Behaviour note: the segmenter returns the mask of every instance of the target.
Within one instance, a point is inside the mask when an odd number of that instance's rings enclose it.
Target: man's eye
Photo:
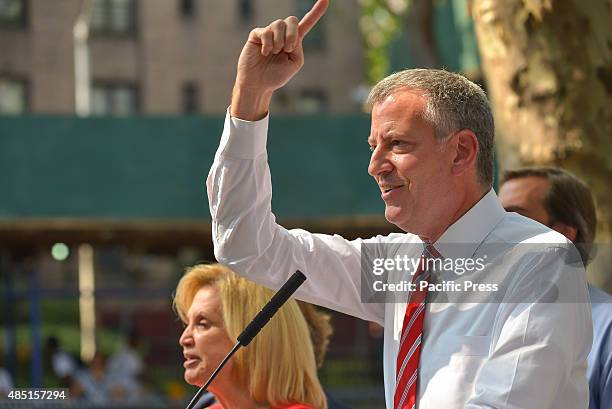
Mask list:
[[[402,145],[403,143],[402,141],[398,140],[392,140],[391,142],[391,146],[395,147],[398,146]]]

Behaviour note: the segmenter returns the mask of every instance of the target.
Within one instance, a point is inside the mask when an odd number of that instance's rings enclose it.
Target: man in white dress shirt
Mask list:
[[[580,252],[581,259],[585,266],[590,262],[591,250],[596,233],[597,217],[594,201],[590,190],[586,184],[568,171],[559,168],[547,167],[530,167],[505,172],[499,194],[502,204],[506,210],[518,213],[537,221],[563,234],[577,246]],[[589,409],[612,409],[612,296],[601,289],[589,283],[588,287],[592,308],[593,330],[593,344],[588,359],[587,372],[590,394]]]
[[[269,104],[274,91],[285,85],[300,69],[304,61],[302,39],[324,14],[329,1],[319,0],[301,21],[292,16],[251,32],[239,58],[236,81],[221,141],[207,181],[216,258],[244,276],[276,289],[296,270],[304,271],[308,279],[295,296],[301,299],[384,325],[384,387],[388,408],[452,409],[467,408],[545,408],[566,409],[587,408],[589,394],[584,370],[591,342],[591,322],[584,269],[566,260],[572,246],[565,237],[524,217],[505,212],[491,186],[493,177],[493,120],[485,94],[479,87],[459,75],[437,70],[407,70],[385,79],[374,88],[369,99],[372,106],[372,127],[368,141],[373,152],[368,170],[380,187],[386,218],[407,233],[350,241],[338,236],[315,234],[302,230],[287,230],[277,224],[271,209],[272,189],[266,151]],[[385,299],[395,302],[370,303],[362,297],[362,256],[369,246],[382,249],[384,255],[393,258],[395,249],[405,245],[433,248],[442,260],[486,260],[480,268],[455,277],[457,282],[495,283],[505,290],[485,302],[474,302],[467,291],[449,294],[447,302],[427,302],[420,315],[418,368],[408,382],[417,388],[414,405],[397,398],[396,384],[406,372],[396,362],[407,333],[415,330],[406,308],[411,294],[386,294]],[[398,271],[409,279],[416,272]],[[526,243],[549,243],[537,247]]]

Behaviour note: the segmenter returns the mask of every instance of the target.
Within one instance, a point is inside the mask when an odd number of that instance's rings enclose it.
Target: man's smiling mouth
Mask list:
[[[382,193],[387,193],[393,190],[403,187],[405,185],[380,185],[380,190],[381,188]]]

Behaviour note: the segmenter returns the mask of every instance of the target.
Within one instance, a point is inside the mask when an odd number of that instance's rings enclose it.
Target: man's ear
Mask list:
[[[568,239],[573,242],[576,240],[577,232],[577,228],[568,225],[564,223],[559,222],[555,222],[554,224],[550,226],[552,229],[562,234]]]
[[[472,168],[476,168],[475,164],[479,148],[478,140],[474,132],[468,129],[464,129],[454,134],[451,138],[454,140],[453,147],[455,151],[451,169],[453,175],[460,175]]]

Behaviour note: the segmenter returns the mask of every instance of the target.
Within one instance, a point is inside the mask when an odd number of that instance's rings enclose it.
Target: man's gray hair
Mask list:
[[[479,149],[477,160],[477,170],[480,182],[485,187],[491,187],[493,180],[494,156],[494,121],[490,106],[485,93],[478,85],[458,74],[436,69],[410,69],[395,73],[387,77],[374,86],[367,99],[367,104],[371,107],[383,101],[390,95],[401,89],[413,89],[422,91],[427,101],[423,118],[433,124],[436,137],[443,138],[450,134],[464,129],[468,129],[475,133],[478,141]]]

